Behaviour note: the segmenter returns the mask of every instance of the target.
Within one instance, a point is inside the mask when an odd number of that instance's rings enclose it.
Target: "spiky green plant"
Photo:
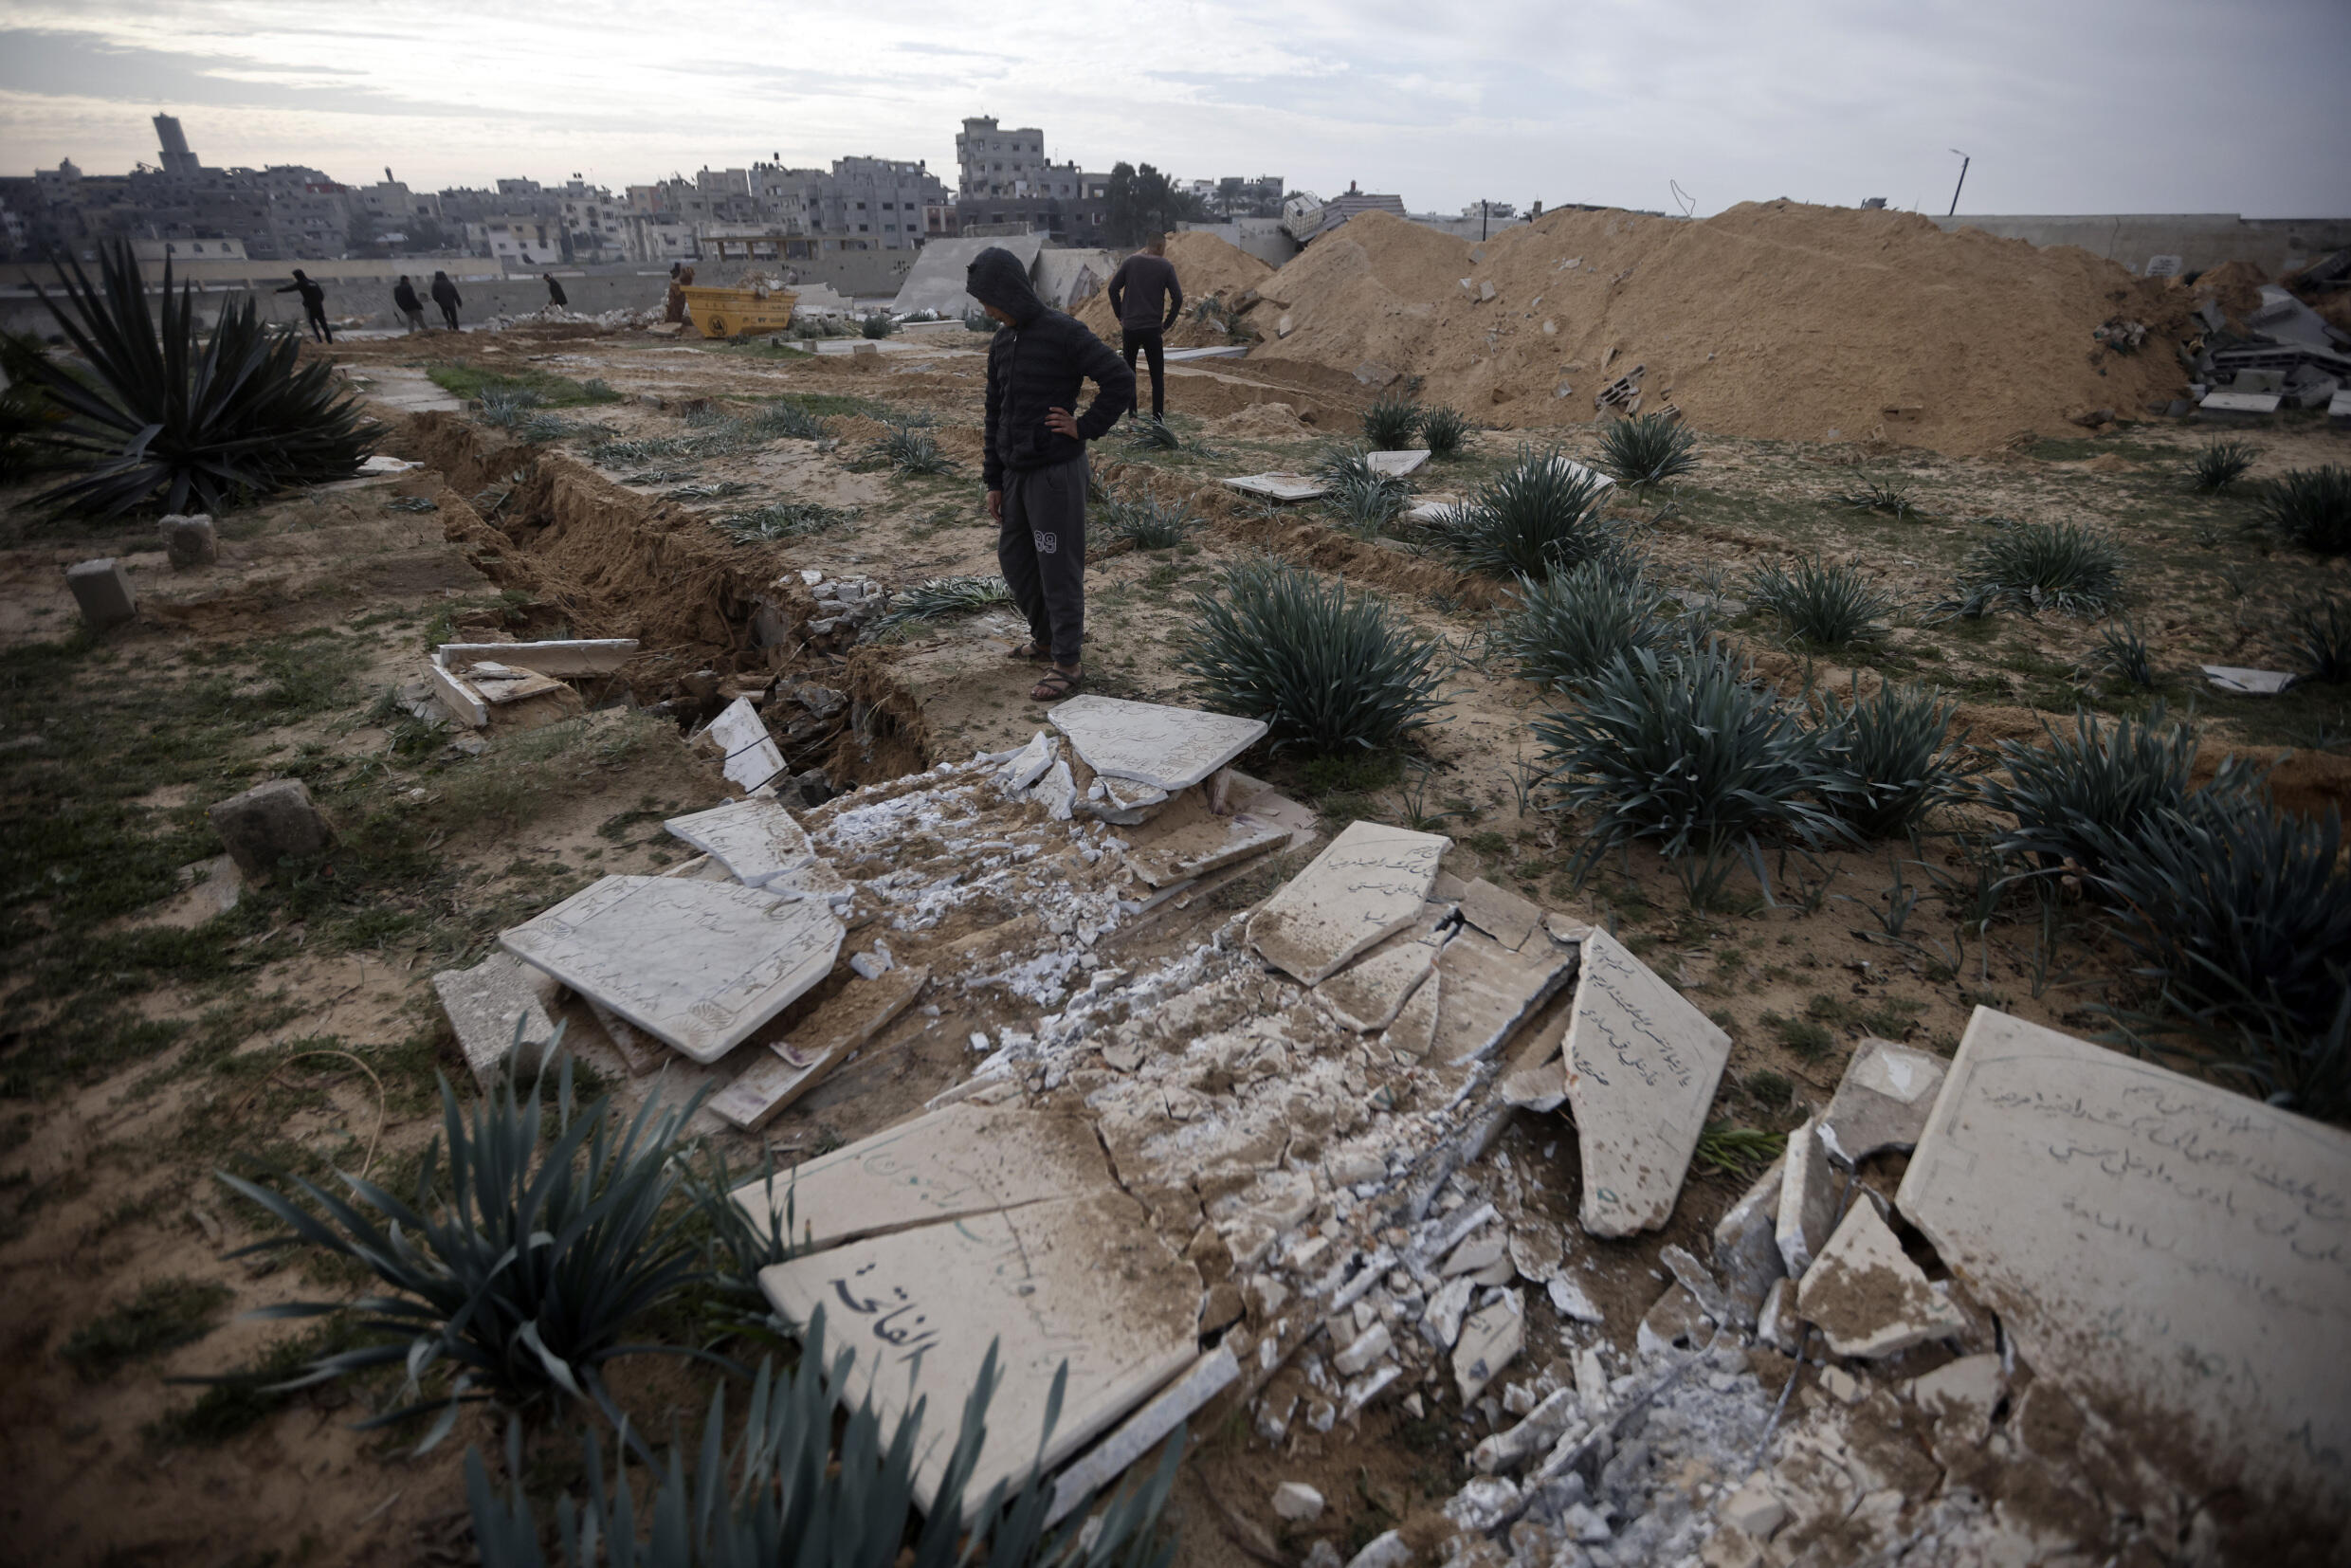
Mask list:
[[[1362,411],[1361,428],[1373,450],[1408,449],[1421,426],[1423,411],[1417,402],[1406,395],[1383,394]]]
[[[1894,610],[1894,600],[1873,589],[1857,569],[1846,563],[1830,564],[1815,556],[1766,563],[1753,573],[1746,587],[1747,597],[1759,608],[1777,616],[1795,635],[1817,646],[1831,648],[1877,639],[1883,632],[1874,623]]]
[[[2102,630],[2100,646],[2094,656],[2105,667],[2128,684],[2142,688],[2150,688],[2157,683],[2151,654],[2144,638],[2133,622],[2125,618],[2109,622]]]
[[[1495,627],[1494,645],[1516,662],[1522,675],[1542,684],[1565,688],[1593,675],[1623,649],[1658,647],[1669,640],[1675,624],[1664,608],[1668,594],[1648,577],[1641,562],[1629,556],[1622,559],[1596,559],[1544,578],[1519,580],[1513,604]]]
[[[831,530],[860,517],[861,508],[835,508],[812,502],[775,502],[714,520],[714,525],[738,543],[769,542],[781,539],[808,537]]]
[[[1000,574],[964,574],[931,579],[892,595],[887,612],[873,625],[877,633],[898,629],[918,622],[1013,602],[1008,581]]]
[[[1903,520],[1918,510],[1907,483],[1898,480],[1877,479],[1865,481],[1860,489],[1840,494],[1835,499],[1839,504],[1858,510],[1870,511]]]
[[[2233,485],[2248,472],[2259,454],[2258,448],[2243,441],[2232,438],[2209,442],[2197,450],[2189,461],[2187,470],[2191,485],[2199,492],[2217,493]]]
[[[862,461],[869,465],[886,466],[900,475],[938,475],[955,472],[956,465],[927,430],[906,425],[893,425],[886,434],[870,443],[862,455]]]
[[[2015,818],[2016,828],[1997,836],[1993,847],[1998,854],[2034,857],[2045,869],[2071,865],[2095,873],[2101,866],[2102,846],[2134,834],[2141,823],[2163,811],[2178,810],[2187,799],[2198,743],[2193,728],[2171,720],[2165,704],[2158,700],[2142,717],[2105,720],[2086,710],[2078,711],[2071,734],[2049,731],[2046,745],[2005,739],[1997,746],[2004,777],[1987,777],[1976,787],[1981,804]],[[2241,792],[2252,786],[2253,770],[2231,758],[2204,791]]]
[[[1949,740],[1949,726],[1958,704],[1928,689],[1886,684],[1868,699],[1859,698],[1857,678],[1853,693],[1842,702],[1832,693],[1823,700],[1820,729],[1827,753],[1845,776],[1850,787],[1828,800],[1832,810],[1858,835],[1867,839],[1887,838],[1914,827],[1928,810],[1954,793],[1963,776]]]
[[[1099,503],[1097,509],[1103,532],[1111,539],[1139,550],[1165,550],[1181,544],[1194,529],[1197,520],[1181,500],[1165,501],[1148,491],[1139,499],[1113,496]]]
[[[984,1359],[939,1484],[919,1527],[915,1521],[915,1472],[937,1440],[923,1441],[927,1401],[919,1401],[886,1429],[868,1397],[850,1410],[836,1440],[832,1409],[853,1368],[847,1349],[829,1362],[821,1310],[795,1368],[779,1377],[764,1362],[753,1381],[741,1434],[729,1445],[723,1384],[714,1394],[697,1457],[673,1449],[645,1507],[650,1534],[641,1543],[637,1501],[618,1457],[608,1479],[600,1447],[591,1434],[584,1443],[585,1506],[565,1496],[556,1504],[552,1535],[563,1568],[1170,1568],[1177,1544],[1161,1522],[1186,1443],[1180,1429],[1153,1469],[1125,1483],[1097,1516],[1094,1494],[1065,1501],[1040,1465],[1030,1464],[1016,1491],[1001,1479],[981,1498],[968,1495],[988,1433],[985,1413],[1002,1378],[993,1346]],[[495,1489],[479,1453],[469,1449],[465,1467],[468,1505],[483,1568],[545,1568],[541,1530],[525,1495],[520,1430],[509,1427],[505,1492]],[[1053,1377],[1034,1453],[1044,1454],[1064,1406],[1066,1364]],[[998,1432],[994,1444],[1026,1443],[1030,1434]]]
[[[830,433],[828,423],[798,403],[788,399],[780,399],[765,406],[750,416],[746,423],[753,431],[763,437],[817,440],[826,438]]]
[[[1580,879],[1607,853],[1636,841],[1652,843],[1674,867],[1694,903],[1710,899],[1742,854],[1769,896],[1761,845],[1771,838],[1814,846],[1850,839],[1835,808],[1852,790],[1818,730],[1811,729],[1722,643],[1668,652],[1635,648],[1619,654],[1576,689],[1576,706],[1543,715],[1532,727],[1552,774],[1549,787],[1557,808],[1584,815],[1591,828],[1569,867]]]
[[[39,467],[50,465],[49,455],[36,437],[65,416],[35,383],[31,362],[46,356],[40,340],[30,333],[0,332],[0,483],[12,483]]]
[[[1449,460],[1460,455],[1467,444],[1469,428],[1467,420],[1459,410],[1449,406],[1439,406],[1426,410],[1421,419],[1419,433],[1422,444],[1436,461]]]
[[[1447,509],[1427,526],[1428,537],[1471,570],[1501,577],[1539,578],[1622,550],[1623,532],[1605,516],[1609,486],[1597,476],[1570,465],[1556,447],[1540,454],[1522,447],[1512,466],[1484,485],[1464,506]]]
[[[1646,490],[1665,481],[1694,471],[1699,465],[1694,432],[1670,414],[1659,412],[1613,421],[1602,429],[1599,467],[1621,483]]]
[[[440,1081],[444,1130],[428,1144],[409,1201],[359,1176],[340,1176],[349,1198],[290,1172],[272,1172],[285,1193],[222,1172],[217,1178],[283,1225],[289,1233],[254,1244],[246,1253],[311,1245],[353,1261],[376,1276],[380,1292],[351,1302],[290,1302],[256,1310],[259,1318],[303,1318],[355,1310],[375,1340],[311,1362],[288,1389],[393,1364],[407,1369],[402,1403],[360,1425],[378,1428],[442,1407],[419,1451],[447,1435],[464,1404],[490,1398],[517,1410],[566,1399],[592,1404],[617,1425],[622,1419],[601,1378],[612,1359],[643,1353],[701,1354],[682,1347],[628,1344],[625,1331],[702,1276],[702,1262],[683,1207],[670,1203],[681,1183],[674,1160],[681,1131],[702,1097],[666,1110],[654,1094],[625,1125],[610,1095],[575,1113],[571,1059],[562,1057],[552,1139],[544,1139],[541,1084],[520,1089],[511,1075],[466,1118],[446,1078]],[[428,1383],[447,1380],[446,1398],[427,1397]]]
[[[1703,1171],[1749,1180],[1784,1153],[1788,1135],[1736,1125],[1725,1121],[1708,1121],[1702,1130],[1693,1154],[1694,1163]]]
[[[164,512],[223,512],[243,501],[294,486],[353,476],[382,431],[337,385],[327,360],[301,363],[300,339],[289,330],[261,323],[251,300],[225,309],[209,336],[199,326],[192,284],[173,290],[171,260],[166,257],[160,320],[153,312],[130,242],[109,239],[100,246],[100,281],[95,287],[73,259],[62,301],[35,289],[87,368],[86,376],[39,355],[16,362],[62,417],[27,434],[44,458],[81,474],[43,493],[40,504],[105,520],[151,504]]]
[[[1968,555],[1962,568],[1963,586],[1988,604],[2002,604],[2032,613],[2047,608],[2067,614],[2105,613],[2121,603],[2125,563],[2120,547],[2107,536],[2072,522],[2022,522],[1993,534]]]
[[[2351,468],[2330,465],[2316,468],[2292,470],[2269,483],[2263,490],[2262,506],[2265,519],[2276,532],[2299,546],[2328,557],[2351,553]]]
[[[895,317],[886,311],[875,311],[866,314],[860,319],[860,330],[862,337],[867,339],[883,339],[890,337],[897,331],[898,325]]]
[[[1212,709],[1266,720],[1276,747],[1298,747],[1318,756],[1396,749],[1429,723],[1445,704],[1439,697],[1441,641],[1417,634],[1380,599],[1368,593],[1350,594],[1342,582],[1322,583],[1310,571],[1271,561],[1242,561],[1229,568],[1217,587],[1195,595],[1193,626],[1179,636],[1177,667],[1199,679]]]
[[[1403,512],[1410,499],[1410,486],[1402,478],[1372,468],[1365,450],[1341,447],[1325,454],[1314,471],[1328,487],[1322,501],[1338,514],[1348,530],[1362,538],[1373,538],[1387,530]]]
[[[1178,432],[1161,418],[1146,414],[1130,421],[1128,438],[1135,446],[1151,450],[1180,450],[1184,445]]]
[[[2308,680],[2326,684],[2351,684],[2351,599],[2334,593],[2299,604],[2289,612],[2290,650],[2300,675]]]

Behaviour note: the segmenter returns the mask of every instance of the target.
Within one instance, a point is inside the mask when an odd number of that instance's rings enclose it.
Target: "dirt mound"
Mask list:
[[[1646,408],[1672,401],[1698,428],[1777,439],[1882,439],[1955,452],[1992,451],[2022,430],[2071,433],[2068,416],[2099,407],[2128,416],[2180,392],[2181,375],[2164,339],[2183,334],[2193,297],[2072,246],[2045,249],[1969,229],[1948,234],[1915,213],[1749,203],[1698,223],[1614,212],[1558,212],[1474,245],[1385,214],[1368,213],[1316,243],[1265,283],[1248,319],[1267,339],[1251,360],[1312,361],[1351,372],[1368,362],[1424,378],[1421,395],[1508,427],[1555,426],[1595,419],[1594,394],[1639,365]],[[2116,315],[2147,321],[2157,338],[2135,356],[2105,354],[2090,335]]]
[[[1216,420],[1213,426],[1219,432],[1238,436],[1279,436],[1306,434],[1308,429],[1289,404],[1280,401],[1254,404]]]
[[[2264,269],[2254,264],[2239,261],[2231,261],[2198,274],[2189,287],[2197,301],[2215,300],[2230,316],[2239,318],[2259,308],[2262,302],[2261,287],[2269,281]]]
[[[1184,316],[1167,337],[1170,347],[1216,346],[1231,340],[1220,328],[1193,320],[1193,302],[1213,296],[1229,303],[1272,276],[1273,269],[1256,258],[1212,234],[1186,231],[1169,237],[1166,258],[1175,265],[1186,301]],[[1115,345],[1119,341],[1120,326],[1110,308],[1105,291],[1088,298],[1074,314],[1099,337]]]

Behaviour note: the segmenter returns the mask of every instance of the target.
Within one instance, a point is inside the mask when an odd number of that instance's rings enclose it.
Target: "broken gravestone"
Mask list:
[[[1164,705],[1088,695],[1070,699],[1050,710],[1048,716],[1095,774],[1148,785],[1173,793],[1203,781],[1262,738],[1269,727],[1264,721]]]
[[[1955,1306],[1934,1289],[1920,1267],[1908,1258],[1873,1202],[1865,1200],[1852,1203],[1832,1237],[1798,1283],[1796,1301],[1798,1314],[1820,1328],[1835,1355],[1863,1358],[1881,1358],[1964,1329],[1965,1320]]]
[[[439,971],[431,981],[469,1068],[484,1091],[493,1086],[511,1061],[517,1075],[536,1073],[556,1030],[544,1006],[557,989],[553,979],[504,953],[491,955],[472,969]]]
[[[1454,1065],[1482,1061],[1498,1050],[1522,1022],[1538,1013],[1577,973],[1581,950],[1543,940],[1527,942],[1522,951],[1511,951],[1477,929],[1465,929],[1447,943],[1437,962],[1443,984],[1434,1050],[1438,1061]]]
[[[2162,1432],[2164,1462],[2196,1472],[2173,1477],[2195,1489],[2238,1485],[2288,1511],[2309,1514],[2331,1541],[2351,1512],[2351,1361],[2340,1353],[2351,1331],[2351,1133],[1981,1007],[1974,1014],[1897,1195],[1898,1208],[2014,1337],[2023,1360],[2084,1404],[2134,1431]]]
[[[207,817],[240,870],[251,877],[266,874],[283,858],[309,856],[323,852],[333,843],[332,828],[311,800],[305,785],[299,779],[277,779],[257,786],[208,807]]]
[[[137,619],[137,597],[126,573],[115,558],[107,557],[80,562],[67,568],[64,575],[85,623],[96,632]]]
[[[1931,1053],[1873,1037],[1865,1039],[1854,1052],[1829,1108],[1820,1119],[1817,1134],[1822,1148],[1849,1169],[1883,1150],[1910,1151],[1923,1132],[1946,1071],[1944,1060]]]
[[[714,1113],[746,1131],[756,1131],[813,1087],[821,1079],[896,1019],[920,993],[929,976],[929,967],[892,968],[877,975],[859,975],[793,1029],[789,1038],[775,1040],[710,1103]]]
[[[170,565],[173,570],[186,570],[216,564],[218,556],[217,538],[213,519],[206,514],[182,515],[174,514],[163,518],[157,527]]]
[[[1582,941],[1582,960],[1565,1048],[1568,1099],[1577,1131],[1584,1188],[1579,1221],[1593,1235],[1622,1236],[1662,1226],[1673,1210],[1730,1048],[1728,1037],[1608,933],[1594,929]]]
[[[717,1061],[830,972],[846,931],[821,901],[793,899],[740,884],[665,877],[610,876],[500,938],[503,946],[702,1064]]]
[[[1771,1285],[1785,1276],[1785,1265],[1777,1242],[1776,1222],[1786,1160],[1776,1160],[1716,1225],[1712,1238],[1713,1264],[1722,1276],[1730,1321],[1740,1329],[1753,1330]]]
[[[1442,855],[1451,843],[1447,837],[1359,820],[1351,824],[1304,869],[1253,914],[1246,931],[1249,944],[1268,962],[1311,986],[1418,918]]]
[[[1788,1136],[1775,1222],[1775,1235],[1787,1275],[1799,1279],[1826,1242],[1837,1217],[1838,1184],[1817,1134],[1818,1120],[1813,1117]]]
[[[806,832],[782,804],[769,797],[756,797],[666,820],[663,826],[673,835],[718,860],[737,881],[748,886],[763,887],[809,865],[815,857]]]
[[[718,715],[704,732],[704,738],[721,754],[723,776],[747,792],[765,786],[784,776],[788,771],[780,753],[760,716],[748,698],[738,698]]]
[[[1389,1029],[1415,991],[1430,977],[1446,939],[1442,933],[1431,926],[1417,924],[1395,934],[1359,959],[1316,985],[1314,993],[1340,1026],[1364,1034]]]

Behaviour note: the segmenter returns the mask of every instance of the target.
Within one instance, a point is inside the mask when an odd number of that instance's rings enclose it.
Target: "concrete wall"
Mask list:
[[[1219,223],[1179,222],[1180,230],[1211,233],[1278,269],[1303,248],[1282,226],[1282,220],[1273,218],[1245,218]]]
[[[2002,237],[2025,239],[2038,246],[2074,245],[2143,274],[2151,256],[2181,256],[2184,272],[2198,272],[2233,260],[2259,265],[2272,280],[2351,245],[2351,219],[2246,219],[2232,213],[2199,214],[2036,215],[1936,217],[1932,220],[1948,232],[1970,228]]]

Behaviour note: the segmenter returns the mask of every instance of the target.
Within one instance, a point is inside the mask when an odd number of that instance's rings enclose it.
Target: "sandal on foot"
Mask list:
[[[1030,699],[1034,702],[1057,702],[1074,694],[1082,684],[1083,672],[1066,672],[1055,668],[1043,677],[1031,690]]]
[[[1050,660],[1049,647],[1032,639],[1008,650],[1007,658],[1018,662],[1041,662]]]

